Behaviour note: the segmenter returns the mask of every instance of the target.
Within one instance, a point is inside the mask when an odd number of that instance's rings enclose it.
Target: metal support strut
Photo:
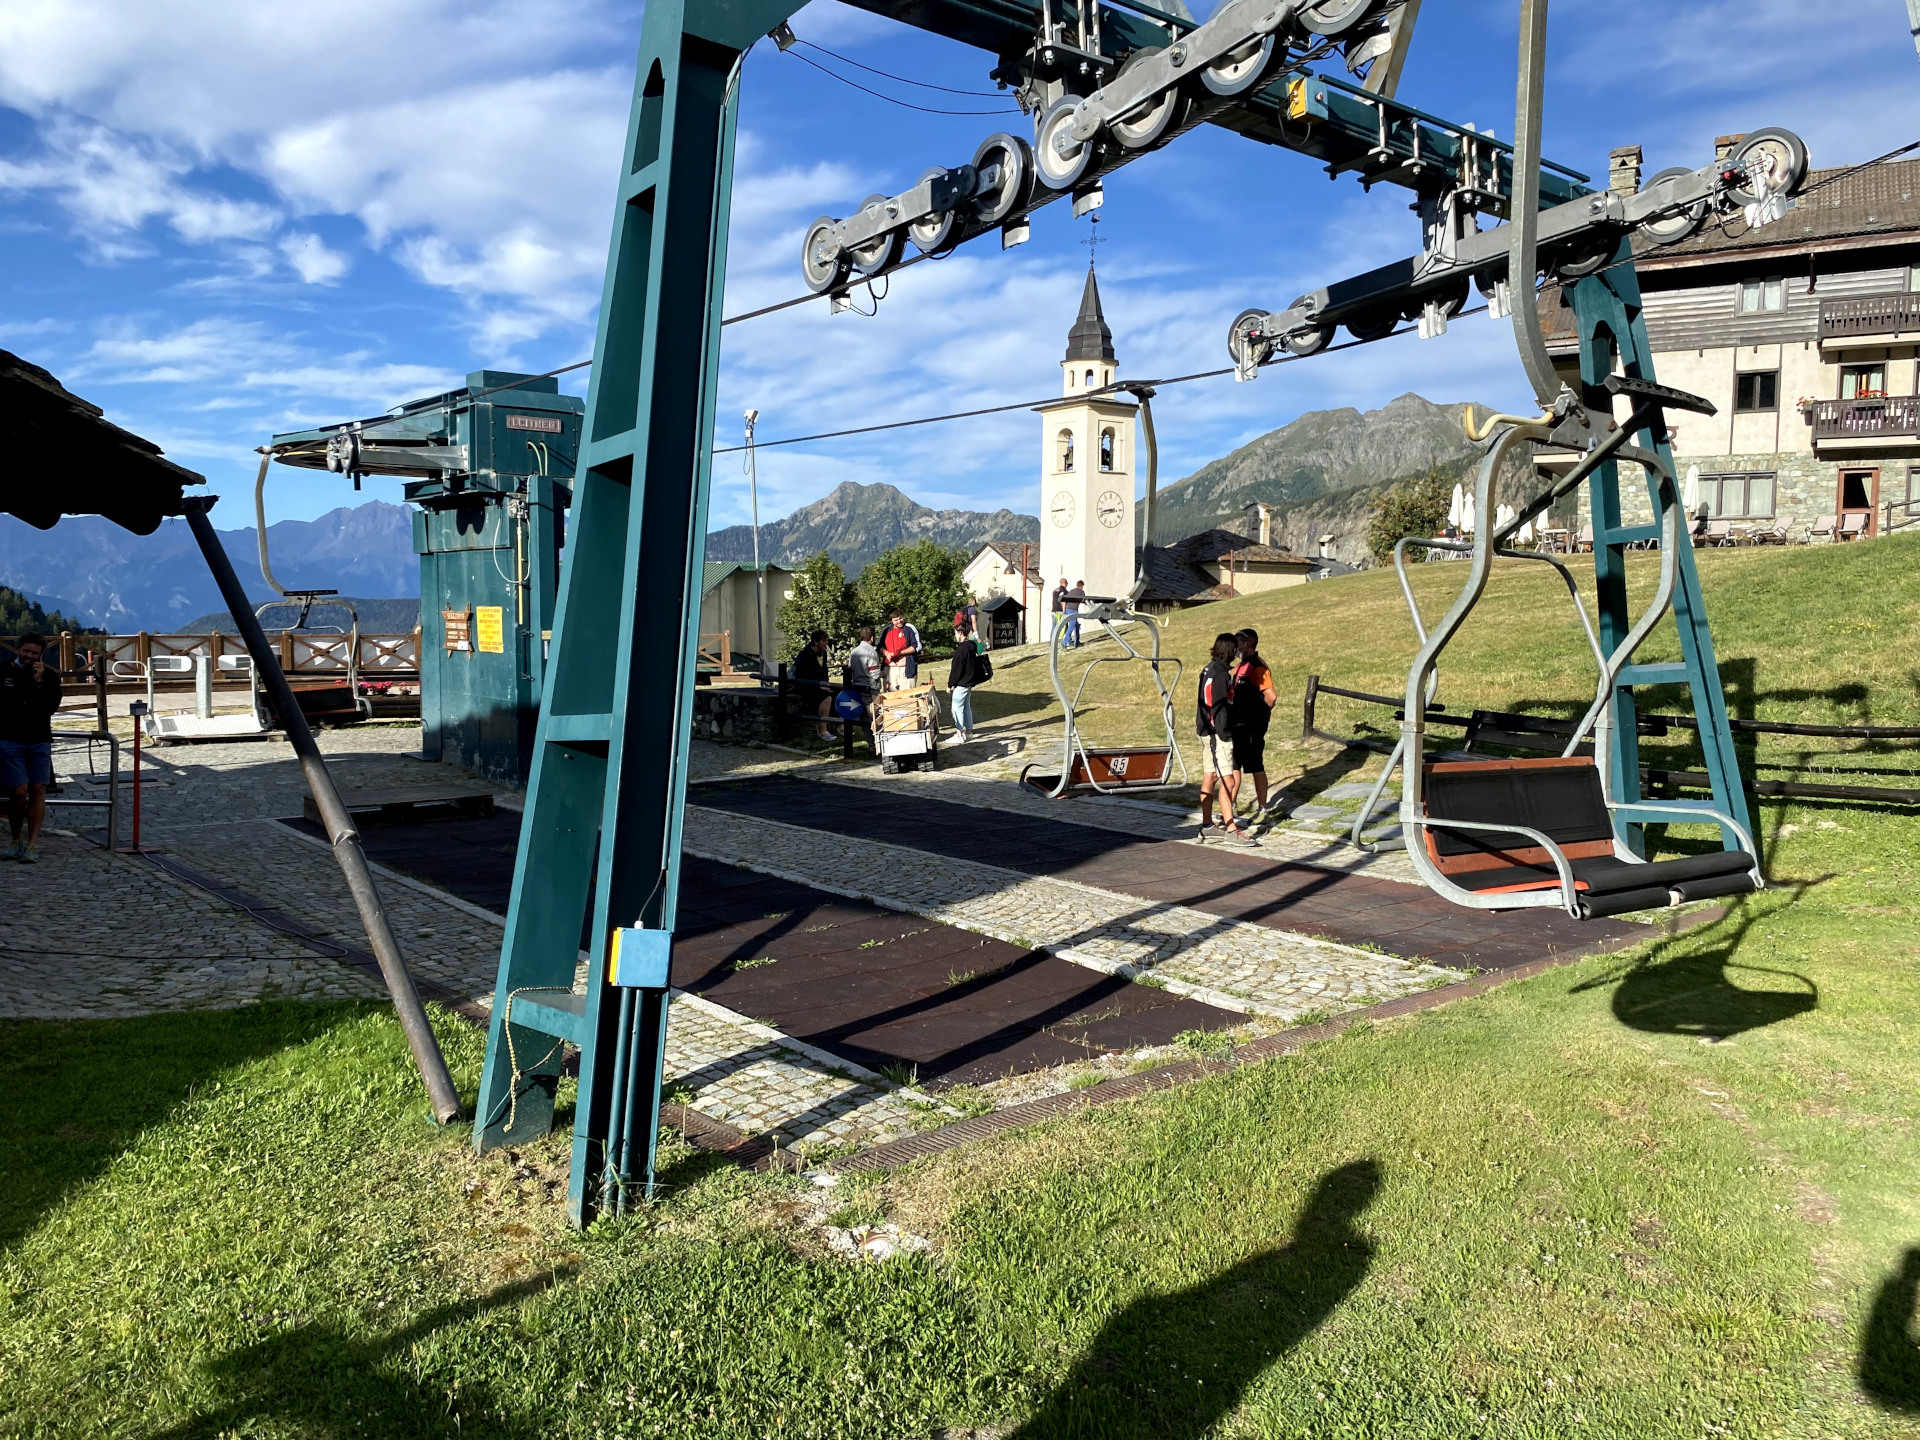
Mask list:
[[[312,732],[207,514],[218,496],[196,496],[184,502],[188,523],[251,657],[256,678],[265,685],[296,754],[331,841],[333,852],[347,881],[438,1121],[443,1124],[461,1118],[463,1112],[454,1085],[410,974],[390,928],[357,831],[335,787]]]
[[[571,541],[566,552],[475,1128],[481,1150],[539,1137],[552,1126],[564,1044],[578,1046],[580,1061],[568,1211],[576,1226],[653,1192],[667,1004],[665,964],[635,984],[613,970],[614,931],[639,932],[663,945],[675,922],[680,880],[680,845],[697,647],[700,562],[707,520],[720,314],[734,153],[735,88],[744,51],[799,7],[790,0],[654,0],[646,8],[585,421]],[[587,952],[585,990],[575,991],[582,944]],[[660,655],[662,633],[674,636],[672,657]]]

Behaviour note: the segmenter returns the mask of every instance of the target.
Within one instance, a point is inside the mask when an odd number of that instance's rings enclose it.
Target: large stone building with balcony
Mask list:
[[[1637,246],[1636,263],[1659,380],[1713,401],[1715,416],[1671,415],[1677,471],[1699,470],[1699,498],[1714,519],[1763,530],[1790,521],[1795,541],[1833,531],[1872,536],[1920,518],[1920,169],[1920,160],[1875,165],[1824,184],[1838,170],[1812,171],[1798,207],[1768,227],[1709,229],[1673,246]],[[1575,359],[1570,310],[1543,310],[1557,362]],[[1613,184],[1628,189],[1639,187],[1639,148],[1613,153]],[[1645,515],[1644,493],[1636,483],[1622,487]],[[1722,137],[1722,154],[1741,137]],[[1583,495],[1579,524],[1587,525]]]

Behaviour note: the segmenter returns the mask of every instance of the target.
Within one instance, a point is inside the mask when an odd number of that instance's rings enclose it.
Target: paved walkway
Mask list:
[[[1645,940],[1646,927],[1611,920],[1581,921],[1542,911],[1477,912],[1461,909],[1418,887],[1341,869],[1256,856],[1219,847],[1135,838],[1107,829],[1024,814],[996,813],[927,796],[775,777],[702,786],[695,794],[699,805],[759,822],[773,821],[842,837],[856,835],[941,857],[959,868],[990,855],[997,867],[1031,876],[1076,882],[1096,889],[1287,933],[1321,937],[1454,969],[1500,970],[1551,956],[1587,954]]]

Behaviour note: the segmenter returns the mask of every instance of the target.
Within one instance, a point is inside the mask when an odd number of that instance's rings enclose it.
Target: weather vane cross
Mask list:
[[[1090,229],[1088,237],[1078,242],[1089,247],[1089,270],[1094,269],[1098,243],[1105,243],[1097,230],[1101,216],[1097,210],[1090,214],[1089,219]]]

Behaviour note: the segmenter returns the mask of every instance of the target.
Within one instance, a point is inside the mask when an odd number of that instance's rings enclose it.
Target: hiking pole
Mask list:
[[[358,832],[337,791],[305,717],[206,513],[219,497],[197,496],[185,500],[186,518],[253,661],[255,676],[263,681],[297,756],[356,906],[438,1121],[443,1124],[463,1117],[455,1087],[417,991],[389,925]]]

